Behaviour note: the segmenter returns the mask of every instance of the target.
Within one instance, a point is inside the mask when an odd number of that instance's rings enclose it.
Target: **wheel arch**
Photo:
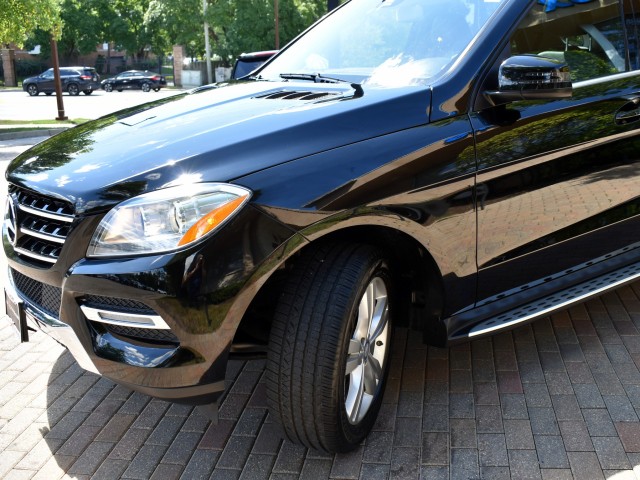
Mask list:
[[[396,291],[398,310],[396,316],[400,324],[422,332],[427,342],[436,345],[443,345],[446,341],[446,331],[440,321],[444,300],[442,275],[432,255],[416,238],[401,230],[387,226],[363,224],[323,232],[301,245],[298,239],[294,241],[299,245],[290,248],[285,245],[283,251],[293,251],[270,274],[262,284],[245,311],[238,325],[233,343],[237,348],[236,352],[240,352],[253,341],[266,343],[269,337],[270,324],[279,297],[288,274],[296,263],[306,252],[322,243],[360,243],[373,245],[381,249],[390,261],[396,282]]]

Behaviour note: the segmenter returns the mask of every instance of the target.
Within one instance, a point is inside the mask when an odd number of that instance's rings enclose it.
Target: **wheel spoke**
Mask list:
[[[374,395],[376,390],[377,384],[374,370],[373,365],[369,363],[365,365],[363,375],[364,392],[369,395]]]
[[[349,342],[348,349],[348,353],[351,357],[351,354],[356,354],[360,352],[361,350],[361,343],[358,339],[352,338]]]
[[[377,338],[381,336],[388,322],[387,296],[379,299],[377,303],[373,318],[371,324],[373,331],[370,335],[369,338],[371,342],[374,342]]]
[[[354,339],[351,339],[348,346],[348,354],[346,363],[345,376],[350,374],[359,366],[361,362],[360,357],[361,346],[360,342]]]
[[[353,406],[350,412],[350,419],[351,423],[357,423],[360,413],[362,407],[365,390],[365,377],[366,375],[364,371],[357,386],[358,390],[356,396],[354,400]]]
[[[359,305],[358,318],[354,337],[358,339],[363,338],[367,338],[373,313],[375,299],[373,282],[367,288]]]
[[[370,354],[368,354],[368,364],[372,377],[376,381],[381,380],[383,375],[383,371],[381,366],[377,358]]]

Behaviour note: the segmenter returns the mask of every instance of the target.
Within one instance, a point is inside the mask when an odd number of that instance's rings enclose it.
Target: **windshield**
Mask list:
[[[289,47],[259,74],[261,79],[280,80],[280,74],[317,74],[363,84],[395,87],[425,84],[444,71],[461,53],[503,0],[353,0],[313,28]]]

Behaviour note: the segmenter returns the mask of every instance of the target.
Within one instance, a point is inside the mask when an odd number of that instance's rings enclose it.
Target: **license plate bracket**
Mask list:
[[[6,312],[13,324],[18,338],[22,343],[29,341],[29,336],[24,307],[23,303],[20,299],[15,297],[5,289],[4,291]]]

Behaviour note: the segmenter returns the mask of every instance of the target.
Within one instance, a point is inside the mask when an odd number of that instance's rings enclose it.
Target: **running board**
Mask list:
[[[640,279],[640,262],[638,262],[607,274],[595,278],[587,282],[582,283],[540,299],[486,320],[476,325],[468,331],[467,337],[472,338],[492,333],[496,331],[513,327],[536,319],[603,293]]]

